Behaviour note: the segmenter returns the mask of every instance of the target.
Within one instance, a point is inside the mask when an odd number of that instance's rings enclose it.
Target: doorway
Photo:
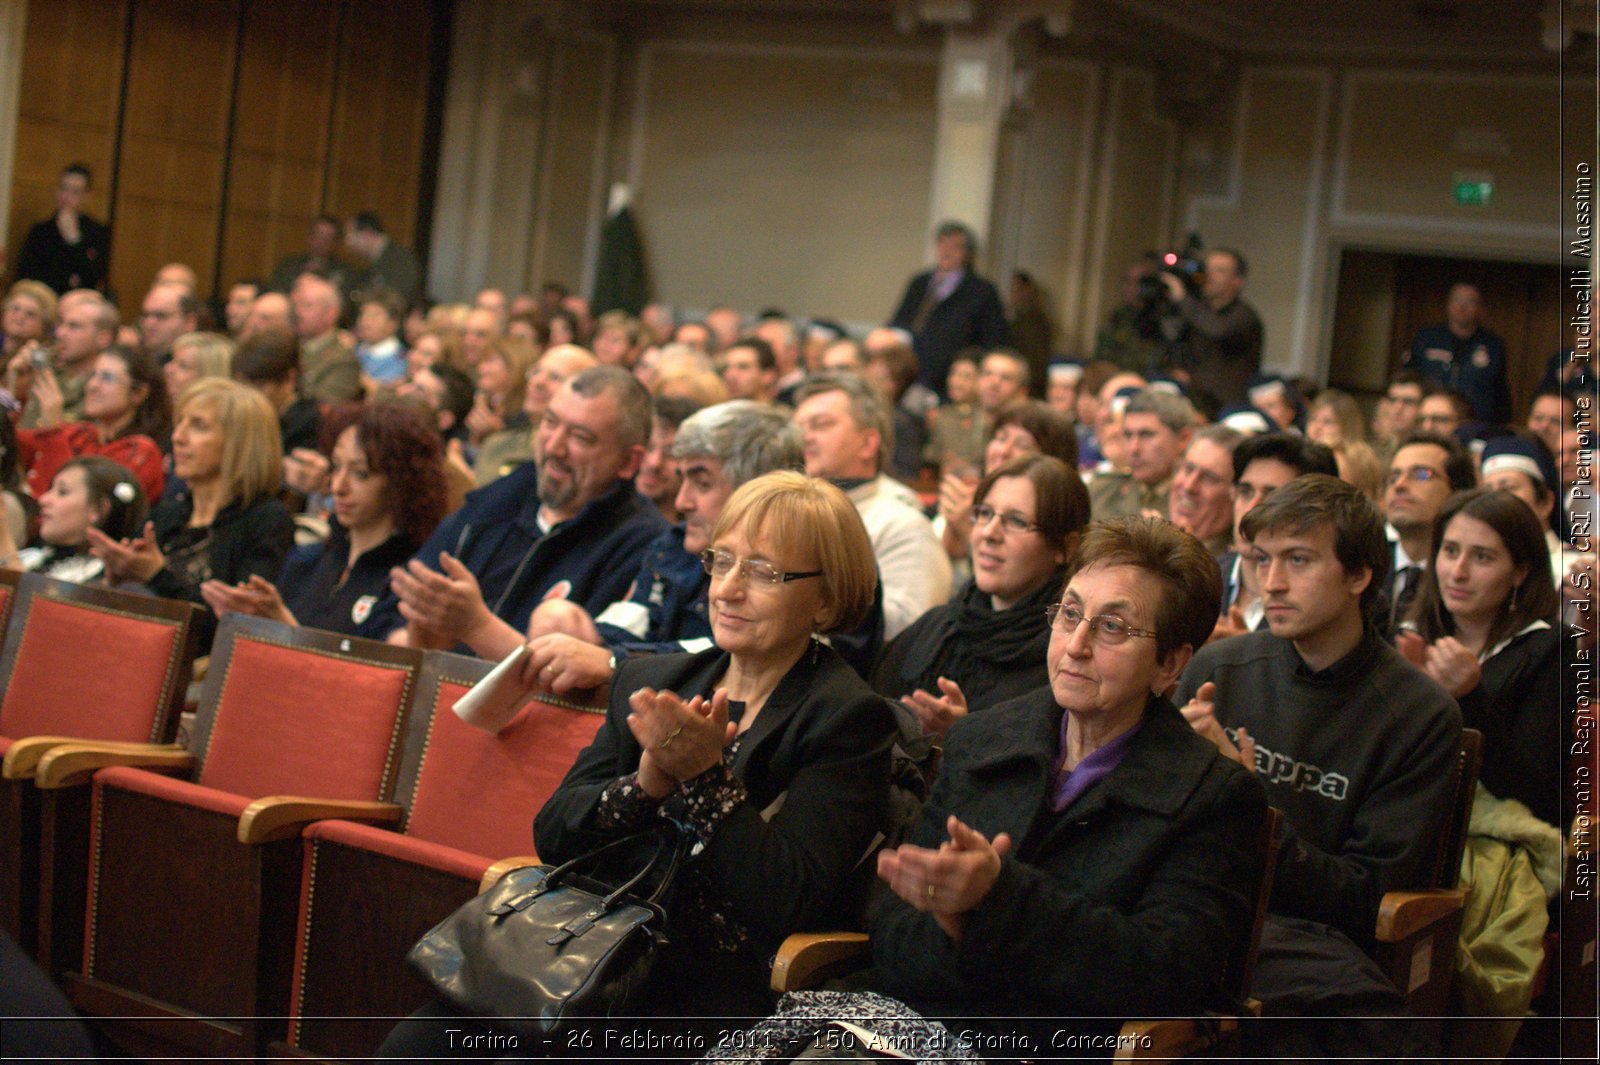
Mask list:
[[[1329,386],[1349,392],[1369,407],[1382,395],[1392,374],[1399,369],[1418,329],[1443,321],[1449,288],[1460,281],[1475,285],[1483,293],[1486,328],[1505,339],[1514,417],[1520,419],[1536,389],[1549,357],[1568,343],[1562,308],[1562,273],[1559,265],[1397,253],[1390,251],[1344,249],[1340,261],[1329,372]]]

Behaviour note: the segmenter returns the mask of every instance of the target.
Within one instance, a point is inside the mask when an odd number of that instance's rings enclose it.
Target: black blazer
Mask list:
[[[889,751],[895,727],[890,707],[831,648],[815,643],[778,685],[746,734],[732,768],[748,789],[749,800],[721,823],[706,850],[692,861],[727,901],[762,951],[769,953],[791,932],[860,925],[859,895],[850,889],[860,878],[851,876],[888,819]],[[586,824],[605,786],[637,769],[643,751],[626,724],[629,696],[643,685],[683,696],[709,695],[726,670],[730,656],[714,647],[701,653],[632,657],[620,663],[611,687],[607,720],[538,815],[534,824],[535,846],[542,860],[553,864],[589,852],[606,839]],[[761,814],[782,797],[781,807],[767,820]],[[668,810],[682,801],[671,797]]]
[[[943,397],[949,365],[963,348],[973,345],[989,349],[1009,343],[1010,331],[998,292],[992,283],[978,276],[969,268],[956,288],[932,309],[919,332],[913,329],[915,318],[934,276],[934,271],[923,272],[911,280],[890,324],[913,333],[915,350],[920,364],[919,381]]]
[[[913,842],[933,848],[948,838],[945,821],[951,813],[989,838],[1006,831],[1015,845],[989,895],[971,912],[960,944],[947,937],[932,917],[888,893],[875,914],[872,937],[878,979],[885,991],[930,1016],[1107,1017],[1183,1015],[1238,1005],[1226,1002],[1218,981],[1235,936],[1248,927],[1261,874],[1252,847],[1267,805],[1257,779],[1192,729],[1168,700],[1154,696],[1120,765],[1059,815],[1051,809],[1063,711],[1045,689],[963,718],[949,731],[943,764]]]

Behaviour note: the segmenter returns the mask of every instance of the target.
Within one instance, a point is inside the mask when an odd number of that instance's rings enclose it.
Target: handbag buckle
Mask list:
[[[533,904],[535,900],[547,890],[547,884],[542,882],[538,887],[531,891],[500,903],[488,911],[490,916],[503,917],[515,913],[521,912]]]
[[[559,946],[572,939],[580,937],[592,928],[597,920],[603,916],[605,912],[604,908],[598,908],[590,911],[566,925],[546,940],[547,945],[554,946]]]

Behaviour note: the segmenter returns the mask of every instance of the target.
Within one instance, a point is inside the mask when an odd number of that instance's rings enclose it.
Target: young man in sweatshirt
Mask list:
[[[1381,1015],[1403,1011],[1404,1001],[1369,961],[1380,901],[1387,891],[1423,887],[1425,866],[1449,809],[1452,767],[1460,746],[1461,716],[1451,697],[1386,643],[1371,619],[1381,601],[1390,551],[1379,514],[1359,490],[1331,476],[1315,474],[1295,478],[1246,515],[1240,524],[1271,628],[1212,643],[1197,654],[1180,682],[1176,700],[1196,729],[1262,776],[1271,804],[1285,814],[1286,823],[1253,996],[1277,1000],[1268,1013]]]

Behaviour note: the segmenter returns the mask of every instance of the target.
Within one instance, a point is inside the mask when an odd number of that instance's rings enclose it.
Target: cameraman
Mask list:
[[[1260,366],[1263,343],[1263,326],[1255,310],[1240,298],[1248,268],[1242,255],[1233,249],[1219,248],[1206,254],[1204,275],[1199,296],[1189,293],[1180,277],[1169,270],[1159,275],[1186,328],[1185,355],[1178,363],[1177,372],[1188,379],[1192,391],[1222,407],[1247,402],[1247,385]]]

